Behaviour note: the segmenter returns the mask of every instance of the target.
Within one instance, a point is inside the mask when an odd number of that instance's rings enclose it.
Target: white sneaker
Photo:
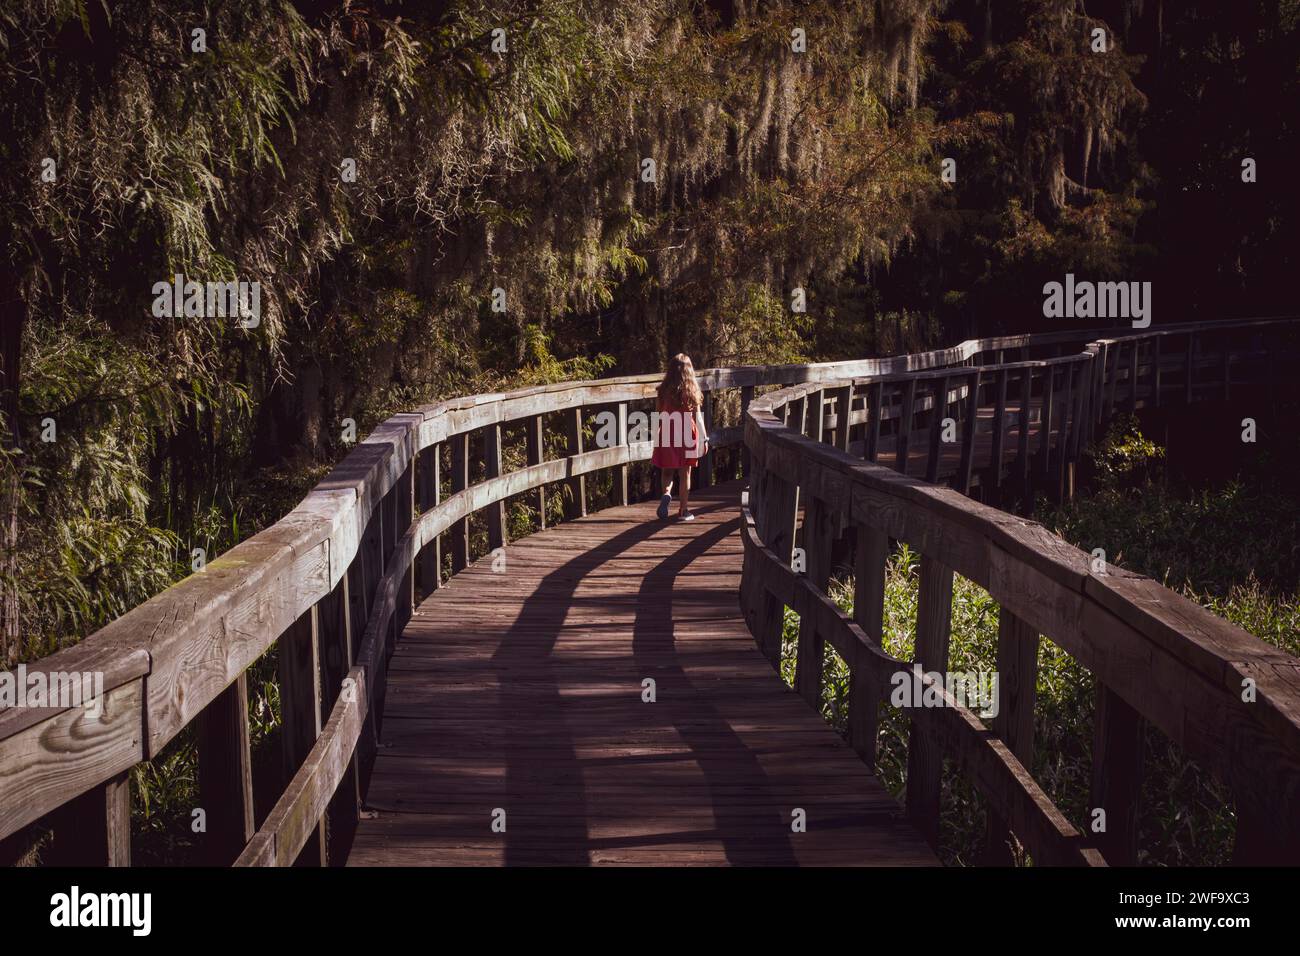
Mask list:
[[[661,498],[657,511],[657,515],[660,520],[667,520],[669,511],[671,503],[671,494],[664,494]]]
[[[695,520],[695,513],[687,513],[686,515],[680,516],[678,520],[682,522],[687,522]]]

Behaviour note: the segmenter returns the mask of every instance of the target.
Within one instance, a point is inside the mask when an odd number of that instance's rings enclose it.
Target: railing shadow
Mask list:
[[[492,664],[502,666],[497,705],[503,724],[506,800],[529,795],[512,814],[505,835],[505,865],[590,865],[592,849],[660,843],[720,841],[729,863],[795,865],[781,805],[771,798],[771,821],[745,815],[725,799],[727,791],[743,790],[750,810],[769,793],[768,780],[756,757],[709,700],[696,693],[675,645],[673,588],[683,571],[738,529],[738,518],[705,529],[647,572],[637,591],[632,647],[637,673],[654,679],[666,699],[652,706],[636,703],[635,729],[667,719],[703,773],[716,823],[713,829],[636,838],[592,839],[590,809],[583,767],[598,762],[579,759],[574,727],[567,723],[555,649],[572,609],[580,603],[576,589],[599,568],[614,561],[667,526],[651,520],[620,533],[549,571],[532,591],[493,655]],[[599,765],[663,761],[659,755],[599,759]],[[698,505],[699,516],[735,508],[730,501]],[[536,760],[537,744],[544,744],[547,760]],[[756,840],[759,831],[775,834],[775,839]],[[597,669],[587,679],[599,682],[605,676]],[[647,793],[647,806],[653,806],[653,793]]]
[[[729,863],[736,865],[797,865],[790,842],[787,809],[770,791],[768,777],[752,750],[742,740],[707,695],[698,694],[678,654],[674,624],[674,588],[677,577],[695,561],[739,529],[739,516],[695,537],[685,546],[671,554],[646,575],[639,590],[633,637],[633,653],[642,673],[655,677],[658,693],[666,698],[655,706],[667,711],[680,738],[685,742],[704,776],[710,795],[716,825],[711,837],[720,841]],[[746,815],[728,796],[728,791],[743,790],[750,807],[761,806],[760,816]],[[715,511],[729,506],[720,504],[700,511]]]

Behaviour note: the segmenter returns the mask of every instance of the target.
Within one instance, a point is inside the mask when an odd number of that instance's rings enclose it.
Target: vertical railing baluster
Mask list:
[[[1107,419],[1113,418],[1117,400],[1120,364],[1125,341],[1121,340],[1112,344],[1112,357],[1108,372],[1106,407],[1105,414]]]
[[[795,688],[809,705],[820,712],[824,653],[824,635],[817,625],[814,603],[806,601],[797,605],[796,610],[801,616],[797,651]],[[823,500],[813,494],[805,506],[802,542],[806,559],[806,577],[817,591],[824,593],[829,583],[832,538],[831,517]],[[801,590],[796,593],[802,597],[805,592]]]
[[[42,863],[50,866],[67,867],[129,867],[131,863],[130,803],[129,774],[128,770],[92,787],[51,813],[50,819],[54,833],[53,845],[42,851]]]
[[[345,574],[332,592],[320,602],[318,616],[319,651],[321,659],[322,698],[321,719],[325,722],[343,690],[343,683],[356,660],[356,649],[349,608],[349,577]],[[359,748],[349,756],[347,768],[326,812],[328,844],[326,854],[327,862],[334,863],[343,856],[358,819],[361,802],[360,795]],[[347,692],[355,694],[360,690],[351,686]],[[367,732],[362,730],[363,741]]]
[[[755,387],[751,385],[745,385],[741,387],[740,410],[741,442],[741,459],[742,477],[749,478],[751,474],[751,454],[748,446],[744,441],[744,429],[748,410],[754,396]]]
[[[1061,366],[1063,377],[1063,399],[1060,406],[1057,453],[1056,499],[1060,501],[1072,498],[1072,481],[1069,494],[1067,496],[1067,477],[1072,477],[1071,441],[1073,433],[1073,429],[1077,427],[1077,401],[1074,380],[1077,363],[1072,362]]]
[[[931,713],[915,699],[910,710],[911,728],[909,739],[906,796],[907,811],[915,826],[932,845],[938,845],[943,754],[939,744],[928,724]],[[954,572],[939,561],[923,553],[921,561],[914,662],[925,672],[946,673],[948,664]]]
[[[419,507],[422,513],[436,506],[439,502],[441,473],[440,446],[433,445],[423,451],[419,458],[420,466],[418,474]],[[435,534],[419,554],[420,585],[426,595],[441,587],[441,536]]]
[[[962,426],[962,444],[959,468],[954,487],[963,494],[969,495],[973,479],[973,471],[978,430],[978,417],[981,374],[979,366],[975,366],[968,379],[968,393],[965,408],[965,420]]]
[[[832,393],[836,417],[836,427],[833,434],[833,446],[847,453],[849,446],[850,432],[851,408],[853,397],[853,389],[852,384],[835,388]]]
[[[622,506],[629,505],[629,465],[625,463],[614,469],[614,479],[617,486],[614,495],[615,503]],[[629,403],[625,401],[617,404],[617,439],[618,445],[626,450],[629,444],[628,420],[629,412]]]
[[[999,494],[1002,486],[1002,472],[1006,433],[1006,414],[1009,374],[1007,368],[999,368],[996,374],[995,385],[996,392],[994,416],[992,424],[993,428],[990,447],[991,486],[995,494]]]
[[[1110,865],[1135,865],[1137,861],[1137,823],[1142,774],[1145,722],[1138,712],[1109,688],[1097,681],[1089,824],[1095,835],[1098,848]],[[1099,833],[1096,828],[1099,822],[1105,827]],[[1097,810],[1103,811],[1104,817],[1096,817]]]
[[[1054,414],[1056,407],[1055,397],[1056,385],[1056,366],[1048,364],[1043,369],[1043,394],[1040,419],[1040,432],[1041,438],[1038,450],[1038,471],[1045,476],[1050,473],[1051,443]]]
[[[454,436],[450,439],[451,451],[451,491],[453,495],[469,489],[469,464],[470,454],[469,445],[470,435],[466,432]],[[469,558],[470,516],[469,511],[462,517],[451,524],[450,540],[452,553],[452,574],[457,573],[467,567]]]
[[[701,459],[693,480],[698,482],[699,487],[703,488],[710,487],[714,483],[713,466],[714,459],[711,444],[709,450]],[[703,396],[702,415],[704,419],[705,429],[705,434],[699,436],[700,441],[704,440],[712,429],[713,423],[713,396],[712,391],[704,391]]]
[[[997,711],[992,723],[993,732],[1004,741],[1011,752],[1024,767],[1032,772],[1034,745],[1033,739],[1039,642],[1037,631],[1003,607],[999,613],[999,625],[997,655]],[[987,862],[992,865],[1010,865],[1013,861],[1009,846],[1007,822],[990,809],[987,816]]]
[[[584,434],[583,411],[580,406],[563,412],[567,456],[571,459],[584,453]],[[568,496],[565,502],[565,517],[571,519],[587,516],[586,495],[586,475],[577,475],[567,479]],[[570,472],[574,462],[570,461]]]
[[[769,469],[762,472],[763,485],[760,505],[764,517],[758,523],[764,544],[786,567],[790,566],[793,555],[795,525],[797,519],[798,487]],[[763,609],[759,639],[760,649],[779,674],[781,655],[781,638],[784,618],[783,605],[772,595],[765,591],[763,595]]]
[[[788,402],[785,408],[785,424],[800,434],[806,434],[806,427],[805,422],[807,402],[807,395],[800,395]]]
[[[500,423],[493,423],[483,428],[483,434],[485,469],[485,480],[489,482],[502,475],[502,427]],[[486,507],[488,539],[488,550],[492,553],[506,544],[506,525],[505,500],[501,499]]]
[[[822,442],[824,433],[826,403],[824,390],[819,388],[808,393],[806,408],[806,417],[803,429],[803,433],[814,441]]]
[[[204,812],[206,829],[202,839],[204,863],[214,866],[228,866],[237,858],[255,832],[252,781],[247,679],[245,671],[200,713],[197,723],[197,749],[199,801]]]
[[[888,550],[888,538],[884,533],[860,523],[856,529],[853,612],[855,621],[878,648],[882,642],[885,576]],[[873,678],[867,651],[858,650],[859,660],[852,663],[849,697],[849,743],[869,767],[875,765],[878,709],[883,690]]]
[[[1030,458],[1029,448],[1030,444],[1030,424],[1032,397],[1033,366],[1024,366],[1020,376],[1018,450],[1017,459],[1018,483],[1017,491],[1021,498],[1022,508],[1027,511],[1031,509]]]
[[[526,447],[527,465],[532,466],[542,464],[544,460],[545,447],[544,430],[544,420],[542,415],[538,414],[530,417],[527,421],[526,434]],[[547,526],[546,507],[546,488],[544,484],[536,488],[536,505],[538,512],[539,530],[545,530]]]
[[[866,446],[864,452],[865,460],[875,463],[878,459],[883,411],[883,402],[884,382],[876,381],[870,385]]]
[[[904,385],[896,443],[896,455],[895,468],[902,474],[907,475],[910,435],[912,430],[917,383],[916,377],[910,377]]]
[[[281,793],[306,758],[321,730],[321,694],[319,640],[319,606],[313,606],[297,620],[281,638],[279,644],[279,667],[281,710],[283,725],[281,742],[283,762]],[[323,816],[298,859],[308,865],[325,865],[325,833]]]
[[[947,417],[947,406],[950,380],[948,375],[935,380],[930,421],[929,447],[926,468],[926,481],[933,483],[938,479],[941,454],[941,437],[943,420]]]
[[[415,500],[416,458],[412,456],[393,490],[395,520],[392,536],[394,548],[406,534],[414,520]],[[390,631],[390,647],[394,645],[410,618],[414,609],[414,563],[405,565],[399,584]],[[403,557],[395,553],[390,556],[390,561],[401,561]]]

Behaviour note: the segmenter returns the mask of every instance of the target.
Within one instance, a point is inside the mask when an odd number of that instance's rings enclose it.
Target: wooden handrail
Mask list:
[[[629,443],[625,426],[616,445],[584,451],[579,430],[585,409],[614,406],[625,423],[630,403],[650,400],[659,376],[635,376],[588,382],[566,383],[455,399],[394,416],[376,428],[287,516],[71,648],[29,665],[31,671],[102,673],[103,697],[97,716],[81,708],[11,708],[0,711],[0,839],[57,810],[108,820],[109,845],[87,849],[89,862],[129,861],[124,775],[135,763],[153,758],[186,726],[198,720],[203,803],[210,817],[223,815],[217,861],[290,862],[322,836],[319,821],[333,802],[355,815],[360,782],[382,718],[386,658],[412,610],[417,567],[426,591],[440,585],[439,535],[451,531],[456,565],[471,515],[499,507],[508,497],[566,481],[585,511],[584,475],[609,470],[626,498],[626,467],[650,457],[651,442]],[[704,370],[699,377],[708,396],[726,389],[739,389],[743,425],[710,425],[713,449],[744,444],[745,458],[759,449],[766,475],[779,476],[784,434],[767,441],[749,432],[760,420],[745,410],[775,408],[773,395],[754,397],[758,388],[795,385],[778,395],[806,395],[814,387],[840,390],[836,412],[817,421],[841,445],[855,426],[870,431],[896,418],[892,407],[851,409],[856,388],[899,381],[924,386],[903,411],[907,420],[936,406],[978,399],[982,378],[1021,369],[1097,367],[1096,356],[1132,337],[1102,339],[1097,331],[977,339],[934,352],[861,361]],[[248,666],[279,641],[290,779],[268,820],[253,834],[244,676]],[[500,428],[518,421],[528,429],[528,465],[495,475],[491,462],[500,456]],[[545,416],[563,412],[571,444],[564,458],[545,460]],[[487,479],[469,483],[470,437],[482,433],[490,451]],[[978,362],[1005,353],[1067,350],[1082,351],[1003,365]],[[452,448],[451,494],[436,501],[442,480],[437,450]],[[505,534],[489,513],[490,544]],[[1030,811],[1011,807],[1012,823]],[[951,389],[926,384],[949,377]],[[1220,326],[1195,326],[1207,335]],[[1153,335],[1190,334],[1167,329]]]
[[[1032,754],[1032,742],[1016,741],[1018,758],[948,695],[944,706],[914,711],[907,790],[909,812],[925,834],[937,838],[941,756],[955,757],[988,799],[995,819],[1015,833],[1037,861],[1070,863],[1133,862],[1143,722],[1150,722],[1232,789],[1238,816],[1236,861],[1300,863],[1300,662],[1148,578],[1108,565],[1096,569],[1090,557],[1036,524],[965,497],[977,429],[963,426],[961,464],[952,489],[932,483],[935,458],[931,446],[929,482],[873,463],[879,422],[864,412],[862,454],[849,454],[847,436],[834,446],[810,434],[813,409],[832,390],[848,408],[859,390],[878,408],[881,383],[897,384],[904,396],[898,433],[904,446],[918,379],[946,382],[967,373],[974,389],[999,384],[995,429],[1001,420],[1010,371],[1022,375],[1019,449],[1012,466],[1030,472],[1029,419],[1033,384],[1042,381],[1038,460],[1047,464],[1053,451],[1065,462],[1076,456],[1114,409],[1159,405],[1167,391],[1194,397],[1250,383],[1220,377],[1248,352],[1222,344],[1192,360],[1192,342],[1253,327],[1295,335],[1296,322],[1215,323],[1097,340],[1076,356],[916,375],[864,377],[836,385],[797,385],[756,398],[745,417],[746,444],[754,469],[747,506],[742,604],[755,637],[774,662],[779,660],[783,605],[800,615],[797,688],[814,706],[821,700],[821,641],[831,641],[853,673],[849,722],[870,736],[853,741],[869,762],[874,757],[875,709],[890,678],[912,665],[883,654],[878,609],[865,629],[844,616],[825,594],[829,550],[838,528],[857,529],[856,599],[869,607],[881,599],[888,537],[905,542],[923,556],[916,656],[926,671],[946,672],[952,574],[958,573],[985,589],[1002,607],[999,661],[1029,671],[1010,676],[1032,688],[1039,634],[1058,644],[1094,673],[1099,689],[1092,809],[1105,811],[1106,829],[1084,841],[1046,800],[1021,761]],[[999,727],[1032,729],[1032,691],[1018,702],[1004,684]],[[806,573],[791,566],[799,511]],[[989,474],[1002,474],[1002,446],[994,440]],[[1186,382],[1161,381],[1174,367],[1186,370]],[[1212,371],[1198,382],[1196,369]]]

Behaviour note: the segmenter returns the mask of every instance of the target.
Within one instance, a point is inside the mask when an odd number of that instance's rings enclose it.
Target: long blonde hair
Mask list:
[[[691,411],[698,409],[702,406],[703,396],[696,378],[691,358],[683,352],[672,356],[662,381],[656,389],[661,402],[670,403],[681,409]]]

